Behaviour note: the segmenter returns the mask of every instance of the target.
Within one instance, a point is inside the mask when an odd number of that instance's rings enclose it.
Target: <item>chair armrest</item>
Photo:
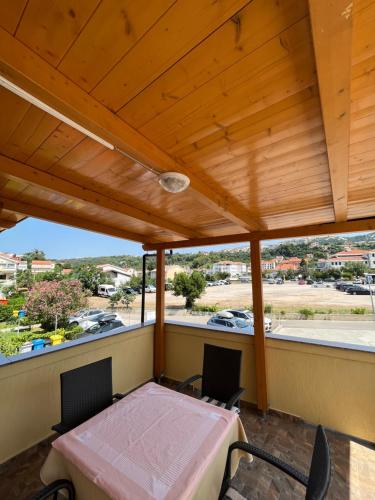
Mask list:
[[[234,449],[239,449],[259,458],[276,467],[296,480],[306,487],[308,483],[308,477],[293,467],[276,457],[263,450],[256,447],[250,444],[245,442],[238,441],[231,444],[229,448],[223,484],[225,482],[229,485],[231,466],[231,455]]]
[[[118,393],[114,393],[116,394],[113,394],[112,398],[115,400],[120,400],[124,398],[127,394]]]
[[[71,428],[61,423],[57,423],[59,424],[55,424],[50,428],[61,435],[71,430]]]
[[[53,482],[42,489],[31,497],[30,500],[44,500],[49,498],[53,495],[56,495],[60,490],[65,489],[68,493],[68,500],[75,500],[75,491],[73,483],[70,480],[60,479]]]
[[[241,396],[245,390],[244,388],[240,388],[236,393],[234,393],[228,401],[225,407],[225,409],[231,410],[232,407],[239,401]]]
[[[189,385],[193,383],[195,381],[203,377],[201,376],[203,375],[197,374],[193,376],[192,376],[181,383],[177,385],[176,390],[178,392],[180,392]]]

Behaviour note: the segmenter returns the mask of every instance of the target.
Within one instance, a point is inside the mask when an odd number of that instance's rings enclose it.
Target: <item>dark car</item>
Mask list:
[[[134,288],[128,287],[124,288],[123,289],[124,293],[127,294],[135,294],[137,293]]]
[[[87,335],[104,333],[120,327],[125,326],[121,321],[117,319],[110,318],[105,320],[101,320],[88,328],[82,333],[78,334],[76,338],[79,338],[87,336]]]
[[[354,285],[352,286],[351,286],[346,289],[346,293],[353,295],[370,295],[370,290],[367,288],[358,285]]]
[[[339,292],[340,291],[346,292],[348,288],[353,287],[353,283],[341,283],[338,288]]]

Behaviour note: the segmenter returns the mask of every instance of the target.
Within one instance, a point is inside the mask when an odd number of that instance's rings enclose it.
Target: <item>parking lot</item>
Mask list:
[[[327,288],[315,288],[310,285],[299,285],[295,282],[280,285],[263,284],[264,303],[279,308],[283,308],[287,311],[304,307],[315,308],[346,308],[367,307],[370,313],[371,305],[370,296],[366,295],[351,295],[336,290],[332,285]],[[245,307],[252,304],[252,296],[251,283],[245,284],[233,284],[226,286],[208,287],[196,303],[213,305],[217,304],[220,307]],[[176,297],[170,290],[165,293],[166,308],[170,308],[183,307],[185,302],[183,297]],[[108,307],[108,299],[97,297],[90,297],[90,304],[94,307]],[[156,294],[146,294],[146,305],[148,309],[154,309]],[[141,306],[141,296],[137,295],[136,299],[132,306],[136,308]]]

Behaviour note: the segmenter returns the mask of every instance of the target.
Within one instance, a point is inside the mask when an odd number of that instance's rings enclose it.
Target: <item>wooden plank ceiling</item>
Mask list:
[[[171,194],[162,190],[155,174],[115,150],[111,150],[0,86],[0,198],[3,210],[18,217],[33,216],[148,243],[217,236],[370,217],[375,216],[375,52],[375,0],[342,1],[304,0],[137,0],[1,0],[0,5],[0,75],[135,158],[161,172],[173,170],[188,174],[192,184],[185,193]]]

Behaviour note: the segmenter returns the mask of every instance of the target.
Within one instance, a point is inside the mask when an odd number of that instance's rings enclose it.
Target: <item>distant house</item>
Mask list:
[[[190,268],[177,265],[166,265],[165,268],[165,280],[173,280],[175,276],[175,275],[184,272],[190,273]],[[156,269],[154,269],[150,271],[150,278],[152,279],[156,279]]]
[[[272,271],[276,269],[277,264],[277,260],[275,259],[271,259],[269,260],[261,260],[261,265],[262,271]]]
[[[242,274],[247,272],[247,267],[246,263],[244,263],[237,261],[221,261],[213,264],[211,269],[213,274],[217,272],[227,273],[231,276],[241,275]]]
[[[0,253],[0,283],[7,283],[12,284],[15,280],[17,270],[18,271],[22,271],[27,269],[27,262],[22,260],[14,254]]]
[[[97,268],[101,269],[103,273],[107,275],[109,279],[113,281],[116,287],[120,287],[121,285],[129,283],[132,277],[138,273],[134,269],[130,268],[123,268],[110,264],[104,264],[102,265],[98,265]]]
[[[268,260],[261,260],[262,271],[286,271],[290,270],[294,271],[298,270],[300,266],[301,260],[300,258],[296,257],[285,258],[281,256],[276,257],[276,258]]]
[[[375,269],[375,250],[370,250],[354,249],[352,250],[338,252],[327,259],[319,259],[317,266],[318,269],[339,269],[343,267],[348,263],[362,263],[368,266],[373,269]]]
[[[69,268],[64,268],[66,269],[62,269],[62,271],[61,271],[63,275],[68,275],[72,273],[73,271],[73,269]]]
[[[51,272],[53,271],[55,267],[55,263],[51,261],[47,260],[33,260],[31,264],[31,270],[33,274],[35,274],[47,272]]]
[[[300,266],[302,259],[301,259],[297,257],[292,257],[287,259],[283,259],[282,261],[277,263],[276,270],[279,271],[289,271],[287,270],[297,271],[300,267]]]

